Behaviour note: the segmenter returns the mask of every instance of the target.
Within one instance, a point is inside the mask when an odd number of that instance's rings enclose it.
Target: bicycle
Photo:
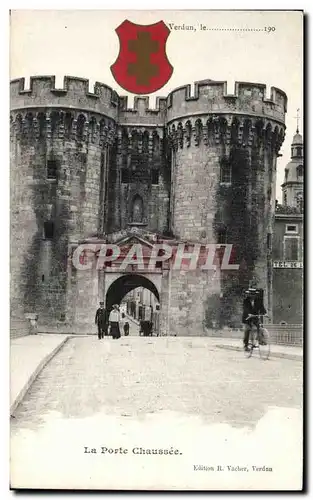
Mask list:
[[[261,359],[268,360],[270,353],[270,338],[268,330],[264,327],[261,321],[261,317],[264,315],[256,315],[248,314],[247,320],[251,318],[257,318],[257,322],[252,326],[249,337],[248,345],[244,352],[246,358],[250,358],[253,353],[253,349],[259,348],[259,354]]]

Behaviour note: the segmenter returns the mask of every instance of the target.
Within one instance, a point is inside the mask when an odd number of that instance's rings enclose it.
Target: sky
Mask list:
[[[283,156],[278,159],[276,197],[281,202],[281,186],[284,176],[284,169],[290,158],[290,146],[297,127],[296,110],[300,109],[299,129],[302,133],[303,97],[303,46],[302,13],[297,11],[169,11],[45,10],[16,10],[11,12],[10,63],[10,78],[26,77],[27,86],[31,75],[56,75],[56,87],[63,87],[63,76],[68,75],[89,79],[91,91],[96,80],[105,83],[122,95],[128,94],[115,81],[109,69],[119,54],[119,42],[115,30],[126,18],[137,24],[152,24],[161,20],[168,24],[195,26],[196,30],[172,29],[166,45],[167,56],[174,69],[172,77],[164,87],[150,96],[150,107],[154,107],[156,95],[165,96],[176,87],[200,80],[209,79],[228,82],[228,93],[234,93],[234,81],[259,82],[267,85],[267,97],[270,97],[270,86],[281,88],[287,94],[286,137],[280,152]],[[263,31],[222,31],[227,28],[263,29]],[[200,22],[210,28],[220,28],[221,31],[200,31]],[[129,106],[134,97],[129,94]],[[264,32],[264,26],[271,29]]]

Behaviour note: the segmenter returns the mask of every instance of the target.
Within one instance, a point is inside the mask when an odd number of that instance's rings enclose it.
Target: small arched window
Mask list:
[[[143,201],[141,197],[142,196],[136,195],[133,200],[132,207],[132,222],[137,223],[142,223],[143,221]]]
[[[287,204],[287,193],[284,193],[283,198],[283,205],[286,206]]]
[[[130,171],[126,168],[122,168],[121,171],[121,183],[126,184],[128,184],[130,181]]]
[[[301,165],[300,164],[297,168],[297,178],[302,178],[303,176],[303,166]]]
[[[300,213],[304,212],[303,211],[303,195],[302,193],[298,193],[296,196],[296,203],[298,210],[299,208]]]
[[[57,162],[54,158],[47,160],[47,179],[51,180],[55,180],[57,179],[58,167]]]
[[[232,170],[230,161],[226,159],[224,159],[221,161],[220,172],[220,183],[223,184],[231,184],[232,180]]]
[[[44,239],[47,240],[53,240],[54,236],[54,222],[50,220],[45,222],[44,223]]]
[[[153,185],[157,185],[159,182],[159,171],[156,169],[152,169],[151,172],[151,182]]]

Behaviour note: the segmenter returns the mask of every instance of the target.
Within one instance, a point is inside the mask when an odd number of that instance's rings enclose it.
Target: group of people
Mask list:
[[[124,313],[120,313],[120,308],[116,303],[109,313],[104,307],[104,302],[100,302],[100,307],[96,310],[95,322],[98,328],[98,338],[102,339],[106,336],[110,335],[113,339],[117,339],[121,337],[120,325],[122,325],[125,337],[129,335],[129,323]],[[243,310],[242,321],[244,325],[244,336],[243,341],[245,350],[248,350],[248,345],[250,333],[257,321],[257,315],[267,315],[267,312],[263,304],[263,296],[259,296],[254,293],[258,290],[250,289],[245,292],[245,297],[243,303]],[[145,336],[152,335],[152,322],[143,320],[140,326],[140,332]]]
[[[109,313],[104,307],[104,302],[100,302],[100,307],[96,310],[95,323],[98,328],[98,339],[102,339],[106,336],[112,336],[113,339],[117,339],[121,337],[120,325],[122,325],[125,336],[129,335],[129,324],[123,312],[121,315],[119,307],[116,303]]]

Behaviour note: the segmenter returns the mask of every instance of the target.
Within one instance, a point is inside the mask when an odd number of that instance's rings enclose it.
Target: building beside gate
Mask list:
[[[12,324],[29,314],[38,313],[40,324],[74,332],[90,332],[99,300],[104,300],[109,308],[115,303],[119,303],[128,292],[139,287],[148,288],[160,305],[160,332],[164,335],[201,335],[206,327],[214,324],[234,326],[241,323],[242,292],[252,280],[265,290],[265,305],[271,312],[273,307],[273,278],[272,249],[274,229],[276,162],[284,138],[287,98],[284,92],[273,87],[269,99],[264,84],[236,82],[234,94],[228,93],[226,82],[207,80],[196,82],[192,93],[190,85],[179,87],[157,101],[156,109],[150,109],[148,97],[135,97],[133,108],[128,107],[127,99],[104,84],[98,83],[90,93],[88,81],[66,76],[63,88],[55,88],[55,78],[37,76],[30,79],[30,88],[26,90],[23,78],[11,81],[11,302]],[[169,245],[174,249],[183,243],[190,258],[198,249],[202,256],[212,250],[212,245],[220,245],[212,266],[188,269],[186,256],[178,270],[171,261],[159,262],[154,271],[148,268],[149,255],[156,243]],[[133,262],[121,267],[114,261],[98,269],[99,248],[106,244],[118,245],[122,255],[132,245],[141,245],[146,267],[141,269]],[[73,254],[82,245],[98,249],[81,254],[82,270],[73,264]],[[228,268],[221,266],[222,253],[227,251],[227,245],[233,245]]]
[[[291,161],[286,165],[284,181],[282,185],[282,205],[276,206],[273,248],[273,323],[302,324],[303,320],[303,186],[303,139],[297,130],[291,145]]]

